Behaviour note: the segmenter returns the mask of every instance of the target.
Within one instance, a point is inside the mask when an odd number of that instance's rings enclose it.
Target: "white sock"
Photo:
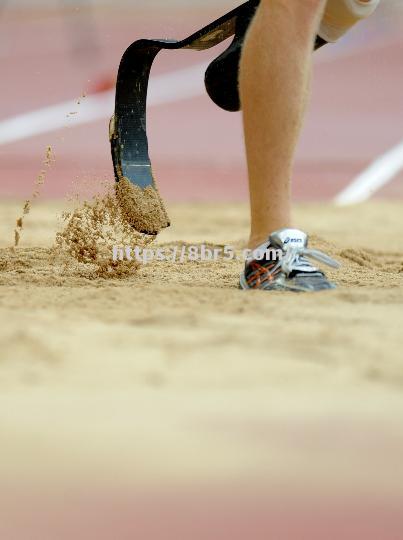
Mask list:
[[[320,27],[319,34],[323,39],[329,42],[335,42],[339,39],[351,28],[360,21],[372,15],[380,3],[380,0],[370,0],[367,2],[360,0],[328,0],[324,16]]]

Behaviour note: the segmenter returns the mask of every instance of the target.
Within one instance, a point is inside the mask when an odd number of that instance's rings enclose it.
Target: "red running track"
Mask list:
[[[401,141],[403,137],[403,40],[400,20],[393,20],[381,11],[377,17],[358,28],[340,43],[317,53],[312,101],[303,135],[298,149],[294,185],[295,200],[320,200],[332,198],[377,157]],[[0,119],[79,97],[82,92],[103,89],[113,77],[124,49],[135,39],[145,36],[165,36],[182,37],[220,14],[222,9],[212,8],[178,22],[177,13],[169,13],[157,20],[146,13],[140,17],[133,12],[113,14],[99,10],[95,13],[96,49],[85,49],[74,56],[66,33],[65,20],[59,12],[38,16],[20,15],[4,10],[1,19],[2,76],[3,99],[0,105]],[[152,108],[149,113],[149,136],[154,168],[162,192],[169,200],[243,200],[247,198],[247,181],[240,114],[222,112],[204,96]],[[46,146],[50,144],[54,149],[56,160],[43,191],[44,197],[63,197],[71,188],[71,182],[80,177],[112,177],[106,120],[74,127],[74,120],[64,129],[0,147],[1,170],[0,196],[16,198],[28,196],[39,171]],[[161,54],[155,65],[155,75],[171,71],[211,58],[213,53],[183,52]],[[403,175],[400,175],[377,195],[381,197],[403,197]]]
[[[210,493],[192,491],[188,493],[153,493],[133,495],[115,494],[111,491],[109,496],[85,492],[76,497],[66,494],[49,497],[45,504],[30,492],[19,498],[19,506],[14,506],[6,497],[2,503],[0,530],[2,538],[9,540],[112,540],[329,540],[401,540],[403,536],[403,522],[400,500],[393,503],[371,503],[349,499],[310,499],[294,497],[285,498],[280,494],[270,496],[259,492],[236,495],[212,489]]]

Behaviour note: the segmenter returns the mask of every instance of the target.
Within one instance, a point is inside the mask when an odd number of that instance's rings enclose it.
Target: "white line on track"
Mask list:
[[[365,201],[369,199],[378,191],[396,177],[396,176],[403,168],[403,140],[402,142],[378,158],[364,171],[345,189],[335,197],[335,203],[340,206],[357,204]]]
[[[8,144],[68,127],[73,127],[108,118],[112,115],[114,108],[114,91],[109,91],[98,94],[91,95],[82,100],[80,106],[75,100],[65,102],[16,116],[0,121],[0,145]],[[201,74],[207,69],[208,63],[203,63],[169,73],[157,76],[150,80],[148,99],[148,106],[156,106],[175,102],[199,96],[204,92]],[[72,112],[77,114],[71,115]]]
[[[77,111],[78,104],[74,101],[69,101],[22,114],[0,121],[0,146],[12,143],[61,129],[90,123],[110,117],[114,108],[114,92],[110,91],[88,96],[79,106],[79,111]],[[200,96],[204,94],[202,75],[210,62],[204,62],[193,66],[151,78],[149,87],[148,106],[154,106],[171,103]],[[346,57],[364,53],[367,49],[383,47],[384,43],[375,41],[371,46],[343,47],[336,48],[333,52],[326,52],[326,48],[319,52],[316,62],[320,64],[326,64]],[[76,111],[80,113],[73,116],[68,114]]]
[[[16,116],[0,121],[0,146],[12,143],[68,127],[72,127],[110,118],[114,108],[114,91],[108,91],[98,94],[91,95],[82,100],[80,106],[75,100],[65,102]],[[403,142],[379,158],[335,198],[335,204],[340,205],[350,205],[365,201],[394,178],[403,168]],[[209,62],[204,62],[193,66],[151,78],[149,87],[148,100],[148,106],[155,106],[173,103],[199,96],[205,93],[201,74],[207,69]],[[318,57],[318,63],[328,63],[353,53],[342,51],[333,55]],[[72,111],[78,114],[71,115]]]

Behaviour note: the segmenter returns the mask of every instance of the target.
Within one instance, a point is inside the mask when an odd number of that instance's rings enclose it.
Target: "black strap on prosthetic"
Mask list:
[[[152,65],[158,53],[162,50],[173,50],[186,49],[203,51],[212,48],[232,36],[235,36],[229,48],[210,65],[206,73],[205,82],[208,94],[217,105],[228,111],[236,111],[240,109],[238,86],[238,75],[241,50],[247,29],[260,0],[250,0],[182,41],[170,40],[153,40],[143,39],[135,42],[127,49],[122,58],[118,73],[114,116],[111,121],[110,132],[112,155],[116,180],[125,177],[141,188],[154,185],[151,163],[149,155],[146,119],[146,112],[148,85]],[[325,43],[318,42],[317,47]]]

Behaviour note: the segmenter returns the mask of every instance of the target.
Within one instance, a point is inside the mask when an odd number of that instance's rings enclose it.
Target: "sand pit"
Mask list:
[[[343,264],[342,270],[328,273],[339,285],[338,291],[309,295],[238,291],[237,284],[242,262],[232,261],[172,263],[160,261],[134,268],[123,275],[95,274],[85,260],[81,265],[66,264],[67,253],[55,257],[53,248],[58,223],[54,215],[63,209],[57,202],[37,204],[27,219],[20,246],[12,252],[13,225],[22,205],[2,202],[1,206],[0,295],[0,386],[1,478],[32,477],[86,476],[138,483],[218,478],[254,482],[288,482],[311,486],[324,481],[337,484],[348,482],[350,489],[402,490],[401,454],[403,450],[403,216],[399,204],[374,202],[356,208],[338,209],[324,205],[298,206],[295,220],[312,234],[312,245],[325,250]],[[172,247],[197,243],[241,246],[247,236],[248,216],[245,205],[170,205],[173,226],[158,237],[159,245]]]

